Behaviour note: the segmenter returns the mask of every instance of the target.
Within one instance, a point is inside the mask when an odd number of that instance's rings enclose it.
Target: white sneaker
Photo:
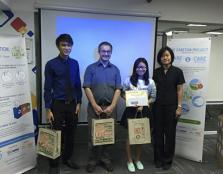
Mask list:
[[[135,167],[133,163],[134,162],[127,162],[127,167],[130,173],[131,172],[135,172]]]
[[[143,170],[144,168],[144,167],[141,161],[139,161],[135,162],[135,163],[138,170]]]

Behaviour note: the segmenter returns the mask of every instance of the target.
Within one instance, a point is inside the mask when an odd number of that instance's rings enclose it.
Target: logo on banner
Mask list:
[[[176,54],[175,59],[174,61],[178,63],[181,63],[185,61],[187,63],[189,63],[202,64],[206,63],[207,59],[207,57],[205,56],[201,56],[187,57],[189,56],[185,57],[181,55],[177,55]]]
[[[10,48],[4,46],[0,46],[0,58],[9,58],[10,56]]]
[[[198,107],[200,107],[204,105],[205,103],[204,98],[201,96],[193,96],[192,98],[192,102],[193,106]]]
[[[0,47],[0,52],[9,52],[9,48],[7,47]]]
[[[206,62],[207,57],[205,56],[194,56],[194,63],[197,63],[202,64]]]
[[[204,85],[202,83],[200,80],[195,78],[196,79],[192,79],[189,83],[191,89],[194,90],[198,90],[202,89]]]
[[[18,119],[22,116],[29,112],[30,112],[31,109],[30,104],[31,103],[25,103],[17,107],[14,107],[13,110],[14,118]]]
[[[20,47],[13,47],[11,51],[12,55],[13,56],[18,59],[23,58],[25,55],[25,49],[24,49]]]
[[[190,62],[191,60],[191,58],[190,57],[186,57],[185,60],[186,62]]]

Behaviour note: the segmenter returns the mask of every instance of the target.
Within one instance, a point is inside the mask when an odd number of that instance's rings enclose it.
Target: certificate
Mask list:
[[[128,90],[130,91],[125,91],[126,97],[126,107],[137,106],[147,106],[148,104],[148,94],[147,90]]]

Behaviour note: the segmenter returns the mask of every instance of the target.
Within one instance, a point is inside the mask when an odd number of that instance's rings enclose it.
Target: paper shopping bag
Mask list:
[[[61,131],[57,130],[55,130],[47,128],[39,128],[39,132],[37,144],[37,153],[50,158],[54,159],[60,156],[61,152]]]
[[[150,125],[150,123],[149,118],[135,118],[131,119],[128,119],[128,125],[129,143],[132,144],[144,144],[151,143]]]
[[[113,144],[114,144],[115,139],[114,132],[114,119],[112,118],[107,118],[105,119],[92,119],[92,142],[94,146],[100,145]]]

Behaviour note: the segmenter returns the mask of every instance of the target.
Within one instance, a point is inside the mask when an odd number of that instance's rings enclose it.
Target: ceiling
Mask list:
[[[204,33],[210,31],[216,31],[223,32],[223,25],[221,24],[213,24],[201,23],[208,25],[204,27],[191,27],[185,26],[190,23],[188,22],[182,22],[166,21],[158,21],[158,33],[161,33],[176,29],[178,29],[188,31],[188,33]]]
[[[10,0],[0,0],[0,10],[10,10]]]
[[[223,32],[223,25],[221,24],[207,24],[207,26],[203,27],[189,27],[185,25],[189,23],[190,22],[185,22],[169,21],[165,21],[159,20],[158,23],[158,33],[163,33],[171,30],[178,29],[187,31],[189,33],[204,33],[210,31],[216,31]],[[10,10],[11,0],[0,0],[0,9],[3,10]],[[149,2],[150,2],[150,0],[146,0]],[[204,22],[203,24],[205,24]]]

